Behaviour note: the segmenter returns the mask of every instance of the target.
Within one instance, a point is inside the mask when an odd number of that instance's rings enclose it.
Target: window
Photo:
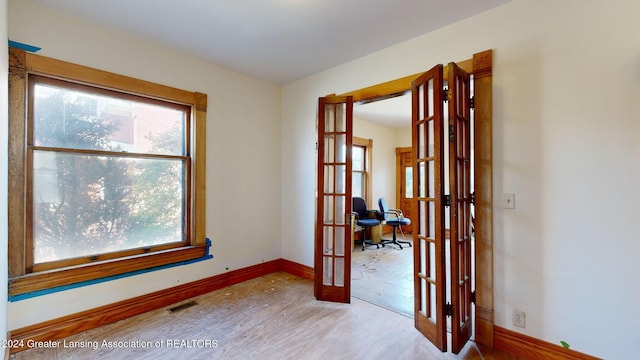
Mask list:
[[[23,59],[10,65],[10,92],[12,108],[10,115],[10,162],[16,175],[10,181],[10,289],[12,295],[194,259],[206,255],[204,232],[204,119],[206,115],[206,95],[188,92],[12,50],[12,58]]]
[[[33,256],[34,270],[39,264],[137,248],[184,242],[186,238],[183,221],[187,216],[185,202],[189,195],[186,186],[189,176],[185,172],[188,166],[186,131],[189,127],[190,107],[153,101],[141,97],[123,96],[118,93],[33,75],[29,77],[31,99],[28,109],[28,154],[34,160],[27,170],[27,181],[33,183],[33,193],[26,207],[32,206],[33,240]],[[123,138],[129,139],[129,143],[119,142]]]
[[[372,140],[360,138],[353,136],[352,157],[352,197],[362,197],[370,204],[369,192],[370,186],[371,156]]]
[[[352,188],[352,195],[356,197],[365,197],[366,189],[366,169],[365,165],[366,153],[366,147],[358,145],[353,145],[352,170],[353,173],[352,178],[353,183]]]

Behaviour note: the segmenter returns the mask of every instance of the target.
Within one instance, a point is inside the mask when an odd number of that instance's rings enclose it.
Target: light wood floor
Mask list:
[[[396,245],[391,244],[378,249],[374,246],[369,246],[363,252],[360,246],[355,246],[352,255],[352,272],[351,295],[357,298],[396,312],[404,315],[413,318],[414,306],[413,261],[413,248],[403,245],[403,249],[399,249]],[[411,234],[403,235],[398,234],[398,239],[405,241],[411,241]],[[384,234],[383,239],[391,239],[393,234]]]
[[[12,359],[243,359],[485,359],[517,359],[507,355],[469,343],[460,355],[439,352],[414,328],[412,319],[353,297],[351,304],[340,304],[318,301],[313,297],[313,282],[282,272],[278,272],[228,287],[193,299],[197,305],[172,313],[162,308],[79,334],[58,342],[60,347],[56,349],[32,349],[12,355]],[[97,342],[95,348],[64,348],[65,344],[90,344]],[[124,345],[137,342],[150,344],[149,348],[131,348]],[[103,346],[103,341],[112,342],[113,348]]]

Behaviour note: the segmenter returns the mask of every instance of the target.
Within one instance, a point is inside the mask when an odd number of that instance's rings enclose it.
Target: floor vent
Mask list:
[[[171,313],[173,313],[181,311],[191,307],[194,306],[198,305],[199,304],[195,301],[190,301],[171,308],[170,307],[167,311]]]

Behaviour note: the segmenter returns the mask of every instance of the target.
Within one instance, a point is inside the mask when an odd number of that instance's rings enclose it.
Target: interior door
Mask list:
[[[319,99],[318,112],[318,127],[317,196],[315,250],[315,272],[314,291],[317,300],[350,303],[351,257],[351,216],[352,202],[351,198],[352,178],[352,127],[353,97],[345,97],[327,96]]]
[[[470,182],[471,174],[471,149],[470,138],[471,134],[470,103],[470,76],[454,63],[450,63],[448,80],[449,92],[448,110],[449,156],[450,226],[450,247],[451,277],[450,281],[452,318],[451,323],[452,353],[458,353],[470,338],[472,330],[471,299],[472,284],[471,279],[471,186]]]
[[[412,145],[414,149],[413,191],[414,197],[413,206],[416,222],[413,235],[414,265],[414,313],[415,327],[442,351],[446,351],[447,346],[445,310],[445,225],[443,200],[444,192],[443,172],[444,168],[444,131],[442,93],[443,85],[443,65],[438,65],[412,81]]]
[[[413,203],[413,170],[414,160],[411,147],[407,147],[405,148],[396,148],[396,178],[397,208],[403,212],[404,217],[411,219],[414,218],[412,211]],[[412,233],[412,226],[403,227],[403,232],[408,234]]]

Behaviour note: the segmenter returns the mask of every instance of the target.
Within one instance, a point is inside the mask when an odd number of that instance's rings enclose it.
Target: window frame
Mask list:
[[[352,173],[362,173],[364,178],[364,182],[363,197],[367,203],[367,204],[371,204],[371,189],[372,183],[371,181],[372,155],[373,140],[354,136],[352,138],[353,143],[352,146],[354,147],[358,146],[364,148],[364,157],[363,162],[364,170],[353,170],[352,168]]]
[[[194,260],[208,256],[208,243],[205,237],[205,150],[207,94],[190,92],[129,77],[28,53],[19,49],[9,48],[9,142],[8,146],[9,170],[9,249],[9,297],[82,282]],[[185,237],[184,242],[146,247],[58,261],[54,264],[48,263],[33,264],[32,228],[31,199],[29,195],[33,185],[29,176],[30,168],[28,137],[29,75],[61,80],[115,92],[128,96],[138,96],[152,100],[182,105],[190,108],[190,124],[186,166],[188,175],[185,179],[187,187]]]

